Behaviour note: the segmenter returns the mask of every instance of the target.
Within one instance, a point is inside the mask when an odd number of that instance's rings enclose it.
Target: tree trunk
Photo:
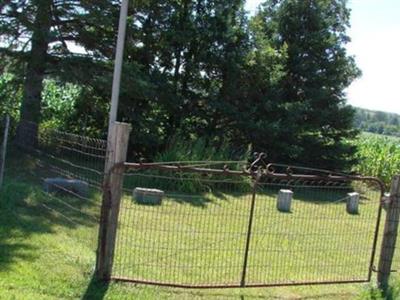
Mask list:
[[[43,88],[43,81],[46,69],[47,53],[49,43],[51,22],[51,10],[52,0],[36,0],[37,11],[33,26],[33,30],[31,44],[31,49],[29,59],[27,63],[26,75],[24,85],[23,101],[21,107],[21,119],[17,134],[17,142],[26,146],[34,146],[37,141],[37,126],[34,125],[40,121],[41,105],[41,95]]]

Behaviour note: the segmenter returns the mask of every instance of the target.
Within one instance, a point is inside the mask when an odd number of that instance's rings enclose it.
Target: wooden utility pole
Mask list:
[[[381,250],[379,262],[378,273],[378,286],[385,292],[387,291],[390,274],[392,270],[392,265],[394,253],[395,253],[398,230],[400,215],[400,175],[398,175],[393,178],[391,187],[390,196],[390,202],[388,206],[385,224]]]
[[[118,220],[121,199],[123,192],[123,184],[124,168],[115,168],[115,165],[126,161],[129,138],[131,128],[130,124],[113,122],[111,125],[110,131],[111,137],[107,149],[107,155],[105,169],[105,177],[103,185],[103,198],[101,211],[96,267],[96,274],[99,279],[106,281],[110,280],[112,271]]]
[[[1,188],[3,183],[4,175],[5,164],[6,154],[7,149],[8,135],[10,123],[10,118],[7,114],[5,118],[5,126],[3,140],[1,149],[0,166],[0,190]]]
[[[96,276],[102,280],[107,281],[111,279],[118,219],[121,198],[123,185],[123,168],[114,168],[116,164],[126,162],[128,145],[131,128],[129,124],[116,122],[117,118],[123,58],[129,0],[122,0],[120,12],[117,43],[115,59],[112,89],[111,105],[109,115],[109,122],[107,146],[107,154],[105,166],[105,176],[103,184],[103,197],[100,221],[97,253],[96,262]]]
[[[112,90],[112,94],[110,111],[109,116],[109,129],[110,131],[111,124],[117,120],[118,107],[120,90],[120,86],[122,69],[124,48],[125,40],[127,19],[128,9],[129,0],[122,0],[120,12],[117,43],[115,60]]]

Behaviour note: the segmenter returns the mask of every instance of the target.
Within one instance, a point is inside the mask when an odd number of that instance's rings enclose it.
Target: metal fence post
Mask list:
[[[256,198],[258,185],[261,175],[261,171],[257,170],[256,176],[253,183],[252,196],[250,209],[248,225],[246,237],[246,240],[244,256],[242,272],[240,284],[241,287],[245,287],[246,283],[246,277],[248,262],[249,252],[250,248],[251,238],[253,227],[254,212],[255,210]]]
[[[398,230],[400,215],[400,175],[398,175],[393,177],[390,193],[390,202],[388,206],[385,224],[381,250],[379,262],[378,273],[378,286],[385,292],[386,292],[390,275],[392,268],[393,257],[395,252]]]
[[[107,281],[111,278],[114,253],[117,229],[119,211],[122,194],[124,171],[122,168],[112,169],[116,164],[126,162],[129,137],[131,126],[125,123],[113,122],[110,128],[107,149],[107,154],[105,166],[105,177],[103,185],[103,196],[100,220],[98,245],[96,263],[96,275],[99,279]]]
[[[5,126],[3,140],[1,150],[1,155],[0,160],[1,158],[0,165],[0,189],[2,188],[4,176],[5,163],[7,147],[8,137],[9,128],[10,124],[10,119],[9,115],[6,115],[5,120]]]

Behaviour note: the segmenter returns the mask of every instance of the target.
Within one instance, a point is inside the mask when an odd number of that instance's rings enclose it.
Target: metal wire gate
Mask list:
[[[121,201],[113,265],[112,278],[117,280],[177,287],[200,288],[259,287],[289,285],[364,282],[370,282],[374,266],[381,212],[381,200],[384,190],[383,184],[377,178],[342,175],[325,171],[270,164],[262,167],[257,160],[248,170],[233,162],[214,162],[212,169],[209,163],[173,164],[139,164],[125,163],[115,167],[125,169],[124,195]],[[282,190],[292,194],[290,209],[285,212],[277,209],[277,201]],[[351,196],[358,195],[358,210],[353,214],[345,210]],[[157,189],[159,191],[149,190],[140,197],[132,191],[136,188]]]

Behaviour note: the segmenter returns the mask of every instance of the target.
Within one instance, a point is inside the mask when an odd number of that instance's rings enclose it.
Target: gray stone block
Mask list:
[[[359,203],[360,197],[359,193],[355,192],[351,192],[353,193],[348,193],[347,201],[346,205],[346,209],[349,214],[358,214],[359,210]]]
[[[134,189],[133,193],[133,197],[136,202],[141,204],[156,205],[161,205],[162,203],[162,199],[164,195],[164,191],[156,189],[153,189],[143,188],[138,187]]]
[[[67,194],[72,195],[77,195],[83,197],[88,197],[89,191],[89,186],[87,182],[80,180],[73,179],[57,178],[46,178],[43,185],[44,191],[50,193],[58,192]]]
[[[277,209],[281,212],[291,212],[291,205],[293,194],[293,193],[291,190],[281,189],[278,194],[277,205]]]

